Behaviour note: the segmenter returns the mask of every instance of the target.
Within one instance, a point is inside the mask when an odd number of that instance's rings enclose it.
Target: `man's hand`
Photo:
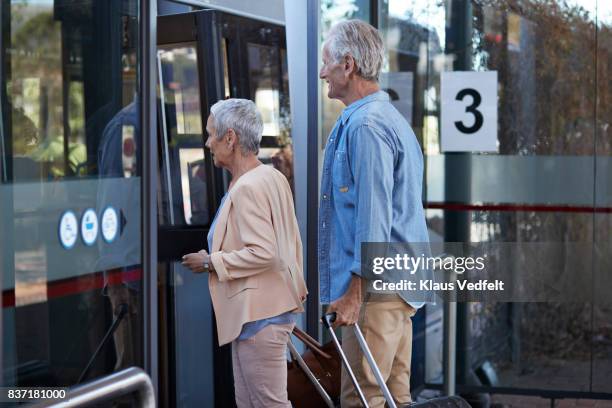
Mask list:
[[[186,267],[195,273],[210,272],[210,269],[205,269],[204,265],[207,261],[210,265],[210,257],[206,250],[201,250],[196,253],[191,253],[183,256],[182,261],[182,265]],[[212,264],[210,267],[212,268]]]
[[[333,328],[346,325],[352,325],[358,322],[362,302],[361,289],[361,278],[356,275],[352,275],[352,279],[346,292],[342,297],[331,303],[326,313],[336,312],[336,319],[333,324]]]

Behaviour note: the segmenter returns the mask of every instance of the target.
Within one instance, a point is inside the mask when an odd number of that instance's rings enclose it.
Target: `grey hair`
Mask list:
[[[217,139],[221,139],[231,127],[237,135],[243,155],[249,153],[258,154],[263,130],[263,121],[261,115],[253,101],[245,99],[231,98],[216,102],[210,109],[213,121],[213,125],[217,134]]]
[[[365,22],[358,20],[349,20],[335,24],[330,30],[326,42],[331,56],[336,63],[341,63],[343,58],[348,55],[354,58],[357,68],[357,73],[366,80],[377,81],[383,64],[384,56],[384,47],[382,39],[377,29]]]

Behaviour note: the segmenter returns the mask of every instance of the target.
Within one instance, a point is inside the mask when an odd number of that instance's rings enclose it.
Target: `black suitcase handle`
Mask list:
[[[337,316],[336,312],[331,312],[333,313],[324,314],[321,319],[324,325],[327,329],[330,329],[335,321]]]

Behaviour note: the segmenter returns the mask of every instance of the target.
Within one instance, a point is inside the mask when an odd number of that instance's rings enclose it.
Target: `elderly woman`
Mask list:
[[[236,401],[238,407],[290,407],[286,387],[286,344],[294,325],[296,313],[303,312],[302,304],[307,293],[302,272],[302,247],[295,214],[291,189],[284,175],[272,167],[264,165],[257,158],[263,125],[261,116],[253,102],[242,99],[227,99],[213,105],[206,126],[208,137],[206,144],[213,156],[215,166],[227,169],[231,174],[231,184],[212,223],[208,237],[209,253],[204,250],[183,256],[183,264],[195,272],[209,272],[209,284],[216,320],[220,345],[232,342],[232,354]]]

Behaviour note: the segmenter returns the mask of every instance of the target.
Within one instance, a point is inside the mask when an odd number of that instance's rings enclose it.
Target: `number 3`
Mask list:
[[[467,88],[460,91],[457,95],[455,99],[462,102],[465,96],[472,96],[472,104],[466,107],[465,111],[472,114],[474,116],[475,120],[473,125],[469,127],[464,125],[462,121],[455,121],[454,123],[458,130],[463,133],[468,134],[472,134],[478,132],[481,128],[483,124],[483,116],[481,112],[477,109],[480,105],[482,101],[480,93],[476,90],[472,88]]]

